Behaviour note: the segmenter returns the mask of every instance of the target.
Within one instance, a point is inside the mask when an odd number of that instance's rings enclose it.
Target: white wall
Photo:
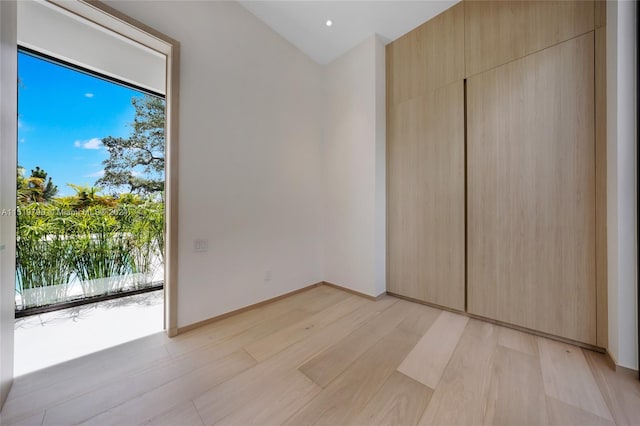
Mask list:
[[[12,1],[0,1],[0,409],[7,396],[13,376],[14,310],[15,270],[15,227],[16,181],[17,101],[16,10],[16,3]]]
[[[609,351],[619,365],[638,370],[637,314],[637,198],[636,178],[637,170],[637,126],[636,72],[637,68],[636,45],[636,2],[626,1],[617,2],[609,1],[607,7],[607,197],[609,316]]]
[[[109,5],[181,42],[180,82],[178,322],[181,327],[309,285],[323,280],[322,213],[322,68],[235,2],[170,1],[149,3],[142,1],[108,1]],[[209,252],[194,253],[193,242],[197,238],[209,239]],[[271,281],[265,282],[265,271],[271,271]]]
[[[325,122],[324,127],[325,165],[325,227],[324,238],[325,260],[325,280],[375,297],[385,291],[385,74],[384,45],[376,36],[372,36],[325,67]]]

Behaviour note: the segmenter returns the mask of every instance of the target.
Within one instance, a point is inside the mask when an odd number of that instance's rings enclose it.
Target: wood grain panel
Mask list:
[[[408,101],[402,104],[389,108],[388,139],[387,143],[388,163],[387,233],[388,239],[388,278],[387,289],[392,292],[418,299],[424,298],[418,282],[418,250],[417,211],[418,195],[417,178],[418,174],[417,145],[418,141],[412,128],[413,123],[418,122],[417,109],[414,101]]]
[[[546,394],[563,402],[581,409],[607,420],[613,420],[610,412],[605,402],[590,368],[581,349],[562,343],[543,338],[539,338],[540,361]]]
[[[484,421],[490,384],[493,370],[493,355],[496,349],[499,327],[478,320],[470,319],[454,353],[421,419],[419,424],[424,426],[439,425],[455,426],[482,425]]]
[[[595,14],[595,28],[599,28],[605,26],[606,26],[606,8],[607,0],[594,0]]]
[[[498,343],[501,346],[533,356],[538,358],[538,353],[537,340],[535,336],[530,334],[521,332],[516,330],[505,327],[500,327]]]
[[[300,366],[299,370],[321,387],[325,387],[343,372],[364,353],[383,337],[401,324],[411,312],[417,310],[414,303],[399,301],[392,306],[382,312],[369,322],[356,330],[317,356]],[[422,316],[429,315],[435,320],[435,310],[420,309]]]
[[[517,332],[470,318],[435,391],[397,371],[397,367],[431,326],[441,310],[386,297],[374,302],[363,299],[365,304],[322,328],[312,327],[311,333],[296,341],[258,364],[242,348],[278,329],[288,329],[281,321],[287,315],[291,326],[308,320],[292,314],[301,311],[301,298],[290,296],[278,303],[290,305],[278,308],[280,315],[273,315],[264,307],[253,309],[253,316],[263,318],[264,326],[247,320],[247,312],[236,315],[244,325],[227,319],[205,327],[202,333],[192,332],[205,342],[182,356],[151,358],[149,350],[161,351],[168,338],[163,334],[122,345],[91,356],[16,378],[17,398],[11,394],[2,413],[2,426],[55,425],[79,424],[116,425],[201,425],[224,424],[236,425],[317,424],[373,425],[380,424],[415,425],[421,412],[420,424],[455,426],[492,424],[531,425],[546,424],[545,411],[550,425],[613,425],[606,413],[607,406],[617,425],[636,425],[640,415],[640,384],[635,373],[623,368],[613,369],[605,355]],[[355,336],[356,329],[381,337],[362,352],[357,346],[341,346],[339,352],[349,360],[348,365],[323,390],[299,371],[300,366]],[[137,362],[126,370],[121,367],[130,361],[144,358],[152,360],[145,366]],[[546,393],[546,410],[540,396],[541,385]],[[26,391],[37,384],[44,385],[43,391]],[[335,318],[332,305],[321,310]],[[321,293],[308,289],[316,297],[327,300]],[[107,372],[95,383],[96,373]],[[66,387],[75,388],[72,392],[62,392]],[[404,317],[399,323],[392,315]]]
[[[307,382],[311,381],[296,369],[293,375],[287,373],[295,369],[309,359],[322,352],[389,307],[398,302],[388,296],[376,302],[369,302],[360,308],[325,327],[317,330],[305,339],[290,346],[276,355],[260,363],[252,369],[248,370],[200,395],[194,402],[205,424],[214,424],[244,407],[247,400],[259,399],[262,394],[270,392],[282,385],[282,380],[288,383],[291,379],[297,381],[301,378]]]
[[[465,266],[464,249],[464,103],[463,82],[459,81],[391,108],[391,130],[389,142],[389,268],[390,272],[388,288],[393,293],[459,310],[465,310],[464,270]]]
[[[32,374],[21,376],[21,380],[15,383],[10,393],[9,400],[15,399],[18,406],[22,405],[24,409],[30,409],[29,398],[55,403],[89,391],[120,375],[130,375],[146,367],[162,362],[170,357],[168,352],[162,347],[170,339],[161,332],[129,343],[125,352],[120,345],[107,351],[100,351],[66,363],[59,364],[59,368],[44,375],[36,375]],[[13,405],[3,412],[7,420],[9,412],[15,410],[17,406]],[[97,371],[94,365],[101,365],[106,367]],[[56,395],[55,399],[50,399],[49,395]]]
[[[433,324],[399,366],[397,370],[430,388],[436,388],[447,365],[462,335],[468,321],[468,317],[443,311]]]
[[[141,374],[120,382],[120,388],[102,389],[89,393],[46,410],[43,425],[84,424],[107,426],[114,425],[139,424],[149,420],[153,417],[152,413],[160,407],[167,410],[189,401],[219,383],[231,378],[255,365],[255,361],[244,351],[237,351],[227,357],[213,361],[204,366],[187,372],[168,381],[155,378],[162,375],[162,370],[156,370],[155,374]],[[125,390],[128,384],[133,390]],[[96,417],[94,413],[102,413]]]
[[[550,422],[550,424],[566,426],[581,426],[585,425],[594,426],[615,426],[614,422],[610,420],[604,419],[589,412],[563,402],[551,397],[547,397],[547,410]]]
[[[311,334],[314,330],[322,328],[362,306],[366,303],[366,299],[356,296],[349,296],[348,298],[328,308],[303,320],[281,329],[261,339],[256,340],[243,347],[252,357],[258,361],[262,361],[270,357],[291,345]]]
[[[467,91],[468,239],[468,308],[471,313],[593,345],[596,341],[594,103],[594,36],[590,33],[468,79]]]
[[[232,336],[244,333],[253,328],[255,332],[260,333],[259,328],[265,327],[267,322],[291,311],[292,306],[296,306],[295,310],[301,314],[318,312],[327,307],[335,304],[348,297],[344,292],[336,291],[322,285],[287,297],[286,301],[283,299],[264,305],[257,306],[249,311],[242,311],[209,324],[204,325],[197,329],[182,333],[169,341],[165,346],[172,356],[177,356],[195,350],[199,345],[210,344],[223,341]],[[207,339],[202,339],[202,335],[206,335]]]
[[[464,76],[464,3],[459,3],[389,44],[386,49],[387,61],[387,100],[390,106],[424,94],[428,92],[457,80],[461,80]]]
[[[432,395],[433,390],[399,372],[394,372],[384,385],[373,397],[351,424],[358,425],[415,425],[419,420]]]
[[[417,106],[421,120],[414,124],[418,135],[418,246],[418,281],[423,292],[421,300],[462,311],[465,307],[465,239],[464,126],[464,89],[462,80],[441,88],[420,99]]]
[[[590,31],[594,29],[594,1],[467,1],[465,5],[465,64],[467,77],[490,69],[554,45]]]
[[[247,400],[242,404],[242,408],[214,424],[219,425],[237,426],[260,425],[281,425],[294,413],[311,401],[322,389],[297,371],[287,371],[282,374],[288,379],[275,381],[272,387],[268,382],[260,384],[263,386],[260,393],[260,397]]]
[[[608,348],[608,294],[607,271],[608,264],[607,255],[607,197],[606,193],[607,181],[607,156],[606,83],[606,27],[602,27],[595,30],[595,163],[596,229],[596,260],[597,312],[597,346]]]
[[[523,418],[527,420],[526,424],[540,426],[549,425],[547,413],[546,400],[540,364],[537,356],[532,356],[500,346],[495,351],[493,364],[494,370],[488,398],[487,411],[484,424],[497,426],[502,425],[507,426],[521,424]]]
[[[342,374],[333,381],[306,406],[287,421],[284,425],[342,425],[353,424],[354,418],[358,416],[368,402],[382,387],[419,339],[418,333],[408,333],[403,330],[397,329],[381,339],[365,353]]]
[[[173,426],[177,425],[184,426],[205,426],[200,417],[192,401],[188,401],[162,413],[150,420],[142,424],[142,426]]]
[[[623,368],[613,369],[606,355],[587,350],[582,350],[598,385],[599,389],[613,416],[614,421],[618,425],[632,425],[637,423],[640,418],[640,384],[637,373]]]
[[[150,391],[164,388],[165,384],[179,384],[181,379],[187,377],[207,377],[206,367],[212,363],[216,366],[227,365],[227,370],[233,370],[247,359],[254,363],[253,359],[241,348],[245,345],[270,335],[308,318],[310,314],[300,309],[286,312],[302,300],[301,295],[291,297],[290,306],[281,306],[279,311],[286,311],[282,315],[275,317],[266,314],[275,311],[275,306],[255,309],[253,316],[263,318],[263,322],[255,325],[242,332],[237,332],[237,323],[232,322],[230,317],[223,322],[231,329],[225,340],[216,342],[213,338],[215,334],[197,334],[202,342],[197,349],[168,360],[162,359],[158,362],[139,367],[135,374],[130,373],[127,381],[117,380],[81,393],[76,389],[77,396],[62,404],[53,404],[57,400],[63,399],[68,389],[73,389],[80,383],[87,381],[87,379],[62,384],[61,390],[48,389],[48,395],[57,395],[50,405],[56,406],[47,410],[47,418],[54,423],[64,417],[78,422],[88,412],[99,412],[116,405],[129,401],[137,395],[144,394],[150,396]],[[346,301],[352,297],[346,293],[326,288],[329,294],[324,297],[315,289],[308,292],[322,300],[336,300],[330,294],[341,294]],[[221,322],[207,327],[210,331],[220,331]],[[242,319],[241,323],[247,323],[247,312],[236,316]],[[108,416],[117,416],[113,412]]]

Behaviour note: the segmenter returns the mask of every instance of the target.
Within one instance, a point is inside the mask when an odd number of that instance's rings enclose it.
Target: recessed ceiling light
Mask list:
[[[329,19],[328,19],[325,24],[327,27],[331,27],[333,25],[333,21]]]

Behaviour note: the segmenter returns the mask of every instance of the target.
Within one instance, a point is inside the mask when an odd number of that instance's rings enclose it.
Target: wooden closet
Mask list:
[[[574,1],[465,1],[456,5],[387,46],[388,242],[388,292],[409,298],[593,346],[606,347],[606,185],[604,8],[601,2]]]
[[[465,300],[464,168],[464,13],[463,4],[458,4],[387,46],[388,188],[388,292],[459,310],[464,310]]]

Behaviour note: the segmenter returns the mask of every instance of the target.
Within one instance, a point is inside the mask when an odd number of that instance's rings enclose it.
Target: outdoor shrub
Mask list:
[[[21,294],[36,300],[23,300],[23,305],[36,305],[45,303],[45,294],[25,290],[49,287],[49,299],[55,286],[55,299],[64,299],[69,286],[75,279],[80,283],[84,296],[92,296],[98,293],[108,293],[122,290],[126,278],[135,273],[148,277],[164,264],[164,203],[153,199],[143,199],[130,195],[117,199],[101,197],[99,202],[86,202],[87,197],[81,194],[80,202],[72,197],[57,198],[48,203],[28,203],[21,206],[17,220],[17,251],[16,256],[17,290]],[[147,282],[134,282],[135,286],[151,284]]]

